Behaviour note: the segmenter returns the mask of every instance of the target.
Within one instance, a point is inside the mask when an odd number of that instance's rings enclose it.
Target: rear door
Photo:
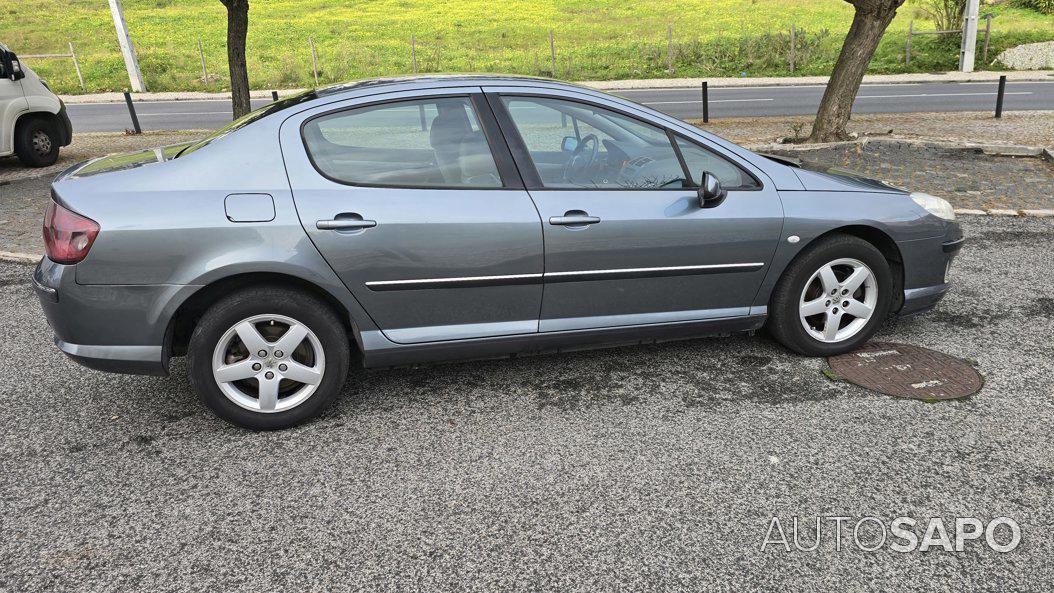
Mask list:
[[[545,240],[545,287],[539,331],[556,331],[736,317],[751,314],[751,304],[767,271],[782,228],[783,213],[778,194],[742,165],[713,148],[674,134],[615,103],[604,104],[602,99],[571,94],[507,88],[487,95],[509,142],[530,193],[542,217]],[[701,208],[696,190],[703,170],[715,174],[730,191],[726,200],[716,207]]]
[[[479,87],[384,94],[383,100],[366,98],[319,108],[286,121],[282,128],[282,147],[298,213],[311,240],[388,338],[401,344],[532,333],[537,331],[543,264],[542,236],[539,216],[520,179]]]

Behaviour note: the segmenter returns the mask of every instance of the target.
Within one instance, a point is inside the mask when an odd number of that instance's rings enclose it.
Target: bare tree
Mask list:
[[[828,142],[848,139],[849,135],[846,129],[854,102],[867,67],[886,29],[905,0],[845,0],[855,7],[855,15],[820,104],[810,137],[808,142]]]
[[[935,25],[938,30],[950,31],[963,27],[963,20],[967,2],[966,0],[928,0],[922,5],[922,10],[934,21]]]
[[[232,98],[233,116],[235,120],[251,110],[246,58],[246,43],[248,23],[249,0],[220,0],[227,9],[227,48]]]

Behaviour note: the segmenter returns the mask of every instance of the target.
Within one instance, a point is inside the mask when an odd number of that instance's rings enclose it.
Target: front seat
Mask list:
[[[460,162],[460,155],[462,140],[472,132],[463,103],[457,102],[437,101],[438,115],[432,120],[429,140],[435,156],[436,163],[445,182],[452,185],[461,185],[463,177]]]

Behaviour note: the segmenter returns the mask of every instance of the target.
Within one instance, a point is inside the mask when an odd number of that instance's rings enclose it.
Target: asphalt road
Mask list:
[[[322,419],[294,430],[259,435],[229,427],[209,414],[192,398],[182,363],[170,379],[109,375],[80,368],[57,352],[30,287],[30,267],[0,263],[0,311],[6,336],[0,342],[0,590],[157,591],[364,590],[487,591],[804,590],[1050,591],[1054,583],[1051,488],[1054,483],[1054,268],[1054,220],[977,217],[964,221],[969,241],[953,270],[957,286],[937,312],[886,327],[879,338],[931,347],[977,361],[987,385],[969,400],[929,404],[877,395],[824,377],[822,361],[794,357],[764,337],[738,337],[363,374],[348,380],[342,400]],[[808,522],[818,516],[931,518],[1010,516],[1022,526],[1019,548],[1003,555],[968,541],[965,553],[835,550],[833,527],[827,522],[817,552],[761,546],[773,515]]]
[[[854,106],[856,113],[982,111],[995,109],[997,83],[925,83],[912,84],[863,85]],[[710,90],[710,116],[714,118],[746,116],[802,115],[815,114],[824,86],[717,88]],[[218,128],[231,121],[231,110],[228,101],[139,102],[136,107],[142,128],[146,130],[168,130]],[[634,91],[620,91],[619,94],[680,118],[702,118],[701,89],[653,89]],[[73,104],[68,107],[75,131],[121,131],[132,126],[125,104]],[[1004,110],[1054,110],[1054,81],[1046,82],[1014,82],[1007,85]],[[253,101],[254,108],[264,105],[268,101]]]

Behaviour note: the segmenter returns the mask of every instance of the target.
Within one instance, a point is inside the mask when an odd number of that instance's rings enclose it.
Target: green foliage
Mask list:
[[[1021,7],[1039,12],[1045,14],[1054,14],[1054,0],[1015,0],[1016,4]]]
[[[567,0],[561,2],[470,0],[344,0],[250,0],[247,62],[251,86],[264,89],[313,86],[308,36],[315,41],[321,83],[411,73],[410,36],[415,35],[418,72],[504,72],[583,80],[685,76],[789,76],[790,26],[796,25],[795,74],[829,75],[853,15],[850,3],[834,0]],[[219,0],[122,0],[148,87],[152,90],[227,90],[226,10]],[[7,0],[0,8],[0,39],[20,54],[65,53],[68,40],[74,43],[89,91],[122,90],[128,83],[107,4],[101,0]],[[955,68],[958,54],[958,38],[915,37],[910,67],[903,65],[904,39],[911,19],[917,30],[935,27],[923,10],[930,0],[913,0],[894,19],[871,64],[871,72],[935,71]],[[1021,42],[1054,39],[1054,17],[1002,4],[986,8],[995,13],[989,61],[1001,50]],[[25,60],[59,92],[81,92],[70,59]],[[548,44],[548,29],[553,28],[557,58],[553,73]],[[203,80],[197,46],[200,36],[210,77]],[[667,27],[672,25],[672,42],[667,55]]]

